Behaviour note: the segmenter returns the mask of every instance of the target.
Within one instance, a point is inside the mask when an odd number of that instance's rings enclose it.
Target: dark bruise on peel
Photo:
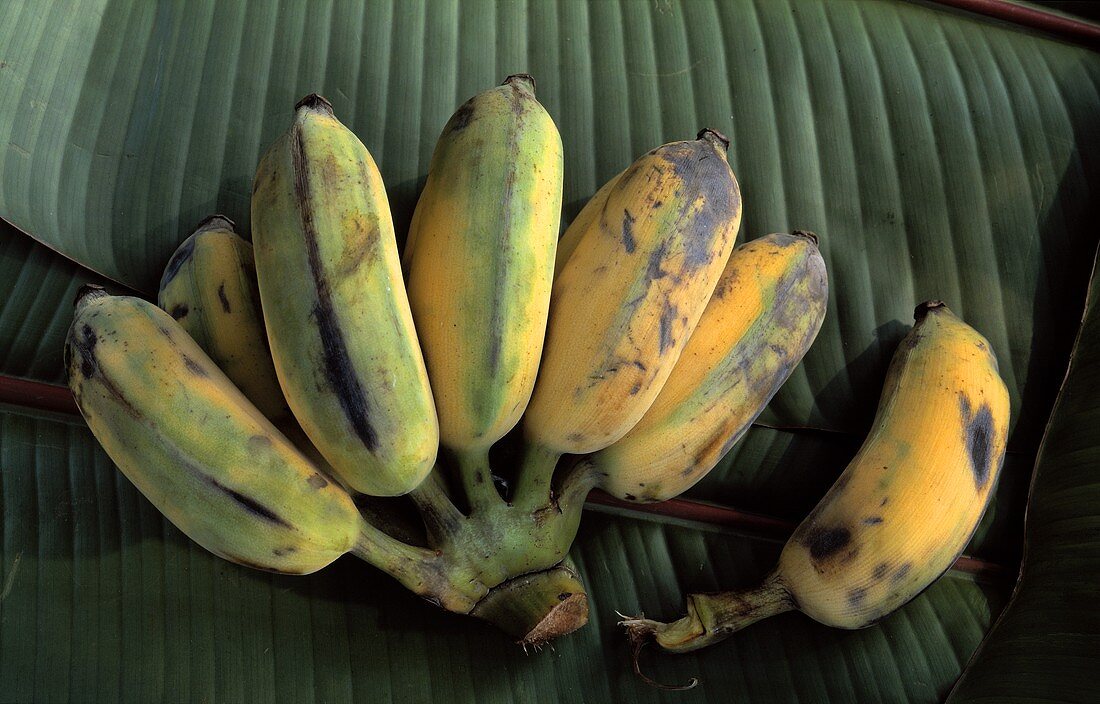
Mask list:
[[[886,575],[889,569],[888,563],[881,563],[876,566],[872,574],[873,579],[877,581],[883,579]]]
[[[645,282],[647,286],[654,281],[664,278],[668,273],[663,268],[664,261],[668,254],[669,246],[669,242],[666,238],[652,251],[648,260],[645,278]]]
[[[861,522],[865,525],[874,525],[883,523],[884,519],[880,516],[869,516],[871,517],[864,518]]]
[[[622,240],[625,251],[629,254],[633,254],[636,249],[636,241],[634,236],[633,227],[637,219],[629,213],[625,208],[623,212],[622,235]]]
[[[187,316],[189,312],[189,307],[185,304],[179,304],[174,306],[170,312],[171,317],[176,320],[179,320]]]
[[[224,312],[228,314],[232,312],[230,304],[225,292],[225,285],[224,282],[219,285],[217,291],[218,297]]]
[[[898,567],[891,578],[893,583],[896,584],[904,580],[911,569],[912,565],[911,563],[907,562]]]
[[[206,478],[210,484],[224,493],[249,512],[271,523],[287,528],[293,528],[290,524],[266,507],[255,500],[241,493],[222,484],[211,476]]]
[[[846,527],[842,526],[833,528],[812,530],[803,540],[803,545],[808,548],[811,558],[815,561],[821,561],[829,558],[847,547],[851,542],[851,531]]]
[[[197,376],[206,377],[209,375],[198,362],[191,357],[185,354],[182,354],[182,359],[188,371]]]
[[[849,605],[854,609],[859,608],[865,600],[867,592],[867,589],[862,587],[857,587],[849,590],[847,594],[847,600]]]
[[[981,490],[985,485],[992,471],[994,432],[992,412],[989,406],[984,402],[972,416],[970,403],[966,396],[960,394],[960,409],[964,423],[964,436],[971,468],[975,481],[977,489]]]
[[[714,259],[716,239],[728,237],[726,223],[731,215],[739,208],[740,196],[736,183],[731,177],[727,163],[717,156],[700,161],[696,151],[692,149],[692,155],[677,161],[677,173],[684,179],[686,191],[698,193],[703,203],[694,214],[688,233],[684,240],[684,269],[694,271],[709,264]],[[685,200],[683,205],[685,221],[688,214],[687,209],[694,207],[692,200]],[[710,147],[701,145],[696,148],[711,151]]]
[[[448,122],[445,128],[445,132],[457,132],[465,129],[472,119],[474,114],[474,99],[472,98],[459,107]]]
[[[98,368],[95,356],[95,348],[97,341],[97,337],[93,329],[89,325],[85,324],[81,327],[80,336],[74,335],[70,335],[70,343],[80,355],[81,359],[81,373],[84,378],[91,378],[96,372]]]
[[[673,325],[678,314],[678,308],[673,304],[666,301],[666,305],[663,308],[659,320],[659,350],[662,354],[672,347],[676,343],[673,334]]]
[[[193,237],[189,237],[171,257],[165,269],[159,284],[161,291],[174,279],[181,269],[192,257],[194,250],[195,241]]]
[[[366,395],[352,364],[342,332],[337,320],[331,297],[329,282],[323,270],[310,203],[310,188],[306,165],[306,157],[300,131],[296,129],[292,139],[292,155],[296,196],[301,209],[301,218],[308,259],[317,294],[317,300],[312,311],[320,337],[326,379],[356,435],[367,449],[373,451],[378,445],[377,435],[369,420]]]

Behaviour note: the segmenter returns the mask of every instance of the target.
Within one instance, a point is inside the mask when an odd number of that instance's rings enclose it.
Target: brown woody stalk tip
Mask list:
[[[333,115],[333,106],[326,98],[316,93],[312,93],[299,100],[295,105],[295,111],[304,108]]]
[[[721,148],[722,151],[728,151],[730,140],[722,133],[712,128],[703,128],[697,135],[697,140],[707,140],[717,148]]]

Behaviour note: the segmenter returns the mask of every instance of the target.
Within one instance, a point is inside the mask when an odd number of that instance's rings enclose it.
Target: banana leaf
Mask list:
[[[1031,487],[1022,570],[1010,603],[950,697],[951,702],[997,701],[1001,702],[1086,701],[1096,696],[1097,687],[1084,674],[1093,671],[1100,649],[1100,615],[1096,605],[1100,599],[1100,513],[1100,453],[1095,432],[1100,419],[1100,284],[1095,271],[1084,318],[1068,371],[1042,442]]]
[[[820,233],[832,283],[826,323],[813,349],[749,435],[687,498],[695,505],[765,519],[701,522],[597,506],[588,514],[574,553],[593,600],[590,626],[546,651],[525,655],[490,628],[420,603],[379,574],[349,558],[308,579],[275,577],[220,562],[185,539],[124,481],[76,418],[6,405],[0,415],[0,692],[12,700],[561,701],[938,701],[946,697],[1007,600],[1022,548],[1023,510],[1035,456],[1079,327],[1097,234],[1100,57],[1085,48],[926,3],[859,0],[697,0],[241,3],[114,0],[14,0],[0,9],[0,215],[19,228],[0,230],[0,377],[61,384],[60,344],[79,283],[112,280],[150,296],[168,255],[202,216],[222,211],[247,229],[251,177],[260,152],[287,125],[295,99],[314,90],[326,95],[379,161],[402,239],[440,127],[463,99],[518,70],[536,74],[539,97],[560,126],[566,153],[565,224],[602,182],[651,147],[715,126],[733,138],[730,157],[746,197],[742,239],[800,227]],[[998,495],[967,552],[981,559],[949,574],[895,616],[864,632],[835,632],[794,614],[779,617],[703,653],[675,658],[643,653],[646,672],[664,682],[703,681],[692,692],[666,693],[646,687],[634,675],[614,610],[671,618],[688,592],[746,585],[771,568],[785,531],[815,503],[854,452],[871,419],[889,358],[910,323],[914,303],[940,297],[990,339],[1011,392],[1014,429]],[[991,636],[957,695],[968,696],[1026,654],[1026,644],[1057,641],[1052,630],[1029,642],[1018,627],[1000,651]],[[1047,619],[1021,589],[997,632]],[[1072,550],[1063,566],[1096,580],[1097,567]],[[1083,684],[1082,669],[1069,662],[1067,697]],[[1076,594],[1064,606],[1095,617],[1095,606]],[[1088,483],[1085,460],[1060,482]],[[1097,512],[1095,497],[1078,510]],[[1055,675],[1037,672],[1036,687]]]

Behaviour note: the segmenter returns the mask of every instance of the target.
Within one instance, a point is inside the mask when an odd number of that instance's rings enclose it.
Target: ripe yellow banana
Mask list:
[[[88,286],[82,289],[65,348],[70,387],[93,433],[119,468],[168,519],[203,547],[232,562],[265,570],[301,574],[314,572],[351,550],[389,570],[407,570],[423,552],[396,542],[364,522],[348,494],[321,474],[256,408],[170,316],[152,304],[137,298],[107,295],[100,287]]]
[[[784,547],[777,568],[760,587],[744,591],[688,597],[688,616],[670,625],[639,619],[623,622],[635,637],[653,636],[667,650],[682,652],[701,648],[767,616],[796,608],[825,625],[851,629],[869,626],[903,605],[941,575],[961,552],[978,524],[994,488],[1005,453],[1009,412],[1008,394],[988,342],[938,301],[931,301],[917,306],[915,328],[903,339],[893,359],[870,435],[845,471]]]
[[[525,408],[534,385],[545,334],[562,197],[562,143],[554,122],[535,98],[533,78],[522,74],[508,77],[501,86],[480,93],[461,106],[446,124],[435,148],[426,183],[418,203],[405,252],[409,299],[424,353],[439,420],[441,443],[457,454],[469,494],[500,500],[489,478],[488,448],[515,426]]]
[[[188,238],[184,240],[170,259],[161,278],[158,299],[159,306],[170,314],[263,414],[281,429],[288,422],[293,423],[292,415],[280,388],[268,346],[256,278],[252,245],[235,233],[233,222],[224,216],[215,215],[204,220]]]
[[[618,497],[630,501],[663,501],[682,493],[701,479],[740,438],[793,371],[816,337],[824,318],[828,295],[827,276],[815,235],[799,232],[769,235],[737,247],[731,255],[707,307],[661,391],[641,420],[621,440],[583,460],[596,472],[601,488]]]
[[[281,387],[301,427],[345,483],[360,493],[383,496],[404,494],[418,486],[434,464],[438,442],[438,426],[433,401],[404,286],[385,187],[373,159],[357,137],[337,120],[328,101],[312,94],[298,103],[293,124],[263,155],[254,181],[251,212],[256,268],[270,346]]]
[[[547,339],[538,378],[523,424],[529,451],[517,491],[541,495],[558,457],[564,453],[584,454],[598,451],[619,439],[637,423],[660,391],[700,317],[734,245],[741,218],[740,188],[726,160],[727,140],[713,130],[703,130],[697,140],[668,143],[640,157],[615,180],[602,207],[579,218],[564,239],[577,242],[553,284]]]
[[[609,193],[621,176],[622,171],[598,189],[576,216],[558,242],[555,267],[555,277],[560,274],[566,263],[583,235],[597,218],[602,217]]]

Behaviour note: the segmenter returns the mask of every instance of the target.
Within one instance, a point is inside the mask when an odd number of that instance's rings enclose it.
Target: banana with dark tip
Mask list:
[[[280,428],[295,421],[280,388],[268,346],[256,277],[252,245],[236,233],[234,223],[224,216],[214,215],[202,221],[191,235],[181,243],[169,261],[162,276],[158,293],[158,305],[172,316],[265,416]]]
[[[815,234],[798,231],[792,234],[771,234],[741,245],[730,256],[717,287],[690,339],[658,396],[641,420],[622,439],[583,460],[595,471],[602,489],[624,500],[651,502],[674,498],[703,478],[741,437],[793,371],[814,340],[824,319],[828,295],[827,275]]]
[[[302,574],[316,571],[356,547],[363,523],[348,493],[326,479],[255,407],[169,315],[152,304],[134,297],[110,296],[96,286],[83,289],[65,345],[70,386],[80,410],[99,442],[126,476],[168,519],[207,550],[239,564],[278,572]]]
[[[672,624],[634,618],[623,622],[635,638],[653,638],[664,648],[678,653],[702,648],[768,616],[795,609],[826,625],[850,629],[870,626],[914,598],[948,569],[971,538],[989,502],[1005,456],[1009,417],[1009,397],[988,341],[937,300],[917,306],[915,327],[901,342],[892,360],[872,429],[857,455],[783,548],[776,569],[760,586],[738,591],[688,596],[688,615]]]
[[[438,444],[438,426],[433,400],[405,289],[385,187],[371,155],[354,134],[337,120],[329,102],[312,94],[298,103],[291,127],[264,153],[255,178],[251,205],[253,241],[260,292],[271,351],[283,393],[306,434],[346,485],[361,493],[382,496],[403,495],[418,486],[434,465]]]
[[[554,466],[562,453],[585,454],[601,450],[622,437],[639,421],[660,392],[698,322],[734,246],[741,219],[741,191],[726,158],[728,140],[709,128],[700,132],[697,139],[666,144],[643,155],[595,196],[562,238],[564,245],[553,286],[547,334],[539,375],[523,423],[527,451],[516,492],[538,503],[548,491]]]

